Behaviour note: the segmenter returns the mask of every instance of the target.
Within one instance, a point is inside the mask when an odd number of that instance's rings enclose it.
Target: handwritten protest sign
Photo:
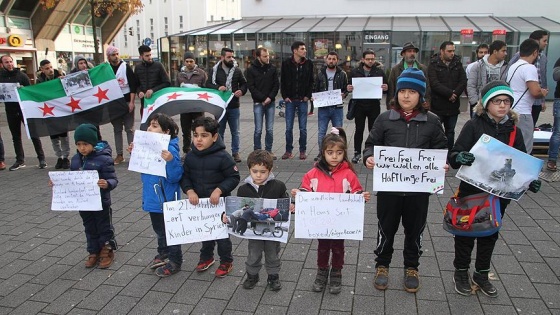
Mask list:
[[[53,190],[51,210],[60,211],[101,211],[102,207],[100,191],[98,184],[99,176],[97,171],[92,170],[90,171],[63,171],[49,172],[49,177],[53,184]]]
[[[364,199],[362,194],[322,193],[298,192],[296,196],[295,237],[307,239],[342,239],[363,240],[364,213]]]
[[[443,192],[445,177],[445,172],[444,167],[446,163],[447,150],[421,149],[416,149],[396,147],[374,146],[374,156],[375,166],[373,170],[373,191],[380,191],[411,192],[425,192],[432,193]]]
[[[162,150],[167,150],[170,140],[170,135],[136,130],[134,136],[134,147],[131,154],[128,170],[148,174],[159,176],[166,176],[166,161],[161,156]]]
[[[187,200],[181,200],[164,203],[164,217],[167,245],[174,245],[192,243],[227,238],[228,234],[227,225],[222,223],[222,215],[225,211],[225,205],[224,198],[220,198],[218,205],[212,205],[208,198],[199,199],[198,205],[193,205]]]
[[[365,77],[363,78],[352,78],[352,84],[353,88],[352,97],[354,99],[381,99],[383,94],[382,87],[383,81],[382,77]]]
[[[335,105],[341,105],[343,104],[341,92],[341,89],[335,89],[337,90],[332,90],[321,92],[312,93],[313,101],[313,106],[317,108],[320,107],[330,106]]]
[[[17,88],[19,85],[19,83],[0,83],[0,102],[18,102],[18,99]]]

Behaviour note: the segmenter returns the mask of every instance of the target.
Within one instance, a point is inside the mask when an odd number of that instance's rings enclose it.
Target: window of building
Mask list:
[[[179,17],[179,27],[181,31],[183,28],[183,17],[181,14]]]
[[[164,17],[164,28],[167,36],[168,26],[168,18],[166,17]]]
[[[150,30],[153,31],[154,29],[154,19],[152,18],[150,18]]]

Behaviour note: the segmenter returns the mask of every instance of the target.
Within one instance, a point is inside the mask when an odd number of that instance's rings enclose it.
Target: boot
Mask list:
[[[324,268],[318,268],[316,278],[313,284],[312,289],[314,292],[322,292],[324,289],[328,280],[329,270],[328,268],[322,269]]]
[[[243,288],[246,289],[253,289],[259,281],[259,276],[258,274],[254,275],[247,273],[247,276],[244,282],[243,283]]]
[[[454,273],[454,277],[453,280],[455,284],[455,291],[460,294],[466,296],[470,295],[471,293],[471,285],[469,279],[468,269],[456,269]]]
[[[279,275],[277,274],[270,274],[268,277],[267,281],[268,287],[271,291],[278,291],[282,288],[281,284],[279,280]]]
[[[475,271],[473,274],[472,282],[479,287],[483,294],[493,298],[497,297],[498,295],[497,289],[492,285],[488,278],[488,272],[490,271]]]
[[[99,263],[98,267],[101,269],[105,269],[111,266],[114,260],[114,253],[112,248],[109,242],[106,242],[102,249],[101,250],[99,256]]]
[[[409,267],[404,270],[404,286],[406,291],[410,293],[414,293],[418,291],[419,287],[419,277],[418,270],[412,267]]]
[[[338,269],[332,268],[330,272],[330,274],[329,293],[334,294],[339,294],[341,291],[341,282],[342,276],[341,269]]]
[[[376,273],[374,281],[374,287],[379,290],[384,290],[387,288],[388,284],[388,278],[389,268],[381,265],[377,267],[376,268]]]

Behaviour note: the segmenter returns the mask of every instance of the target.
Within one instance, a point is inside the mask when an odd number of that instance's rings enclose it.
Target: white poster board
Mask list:
[[[342,98],[341,89],[335,89],[337,90],[332,90],[320,92],[312,93],[313,102],[313,106],[316,108],[337,105],[342,105],[343,103]]]
[[[197,205],[193,205],[187,200],[181,200],[163,203],[163,208],[167,245],[173,245],[186,244],[219,239],[228,238],[227,224],[222,223],[222,215],[225,211],[225,205],[224,198],[220,198],[218,205],[212,205],[208,198],[202,198]]]
[[[352,98],[355,99],[381,99],[383,93],[382,89],[383,79],[382,77],[364,77],[362,78],[352,78],[352,87],[353,85]]]
[[[505,144],[489,135],[483,134],[471,149],[470,152],[475,156],[475,160],[471,166],[462,166],[457,173],[456,177],[480,189],[503,198],[517,200],[519,200],[528,188],[532,181],[538,179],[544,162],[539,159],[518,150]]]
[[[364,214],[365,201],[362,194],[325,193],[307,192],[298,192],[295,199],[295,237],[306,239],[342,239],[363,240]]]
[[[144,131],[136,130],[134,134],[134,147],[131,153],[128,170],[148,174],[166,177],[166,161],[161,156],[162,150],[167,150],[170,142],[170,135]]]
[[[102,206],[100,188],[98,185],[99,177],[98,172],[94,170],[86,171],[59,171],[49,172],[49,177],[53,184],[52,191],[52,199],[51,210],[56,211],[102,211]]]
[[[373,191],[380,191],[407,192],[415,192],[442,193],[444,188],[445,176],[444,166],[446,166],[447,150],[423,149],[417,149],[397,147],[374,146],[374,156],[375,165],[373,169]]]
[[[18,87],[19,87],[19,83],[0,83],[0,102],[18,102],[17,86]]]

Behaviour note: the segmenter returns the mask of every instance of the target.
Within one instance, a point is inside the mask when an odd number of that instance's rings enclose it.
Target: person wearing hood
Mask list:
[[[10,171],[14,171],[26,166],[25,163],[25,158],[22,140],[21,125],[23,122],[23,114],[19,103],[16,101],[14,102],[5,102],[5,110],[9,128],[12,135],[14,150],[16,154],[16,161],[9,169]],[[29,86],[30,82],[27,75],[14,66],[14,61],[12,57],[8,55],[1,56],[1,61],[3,69],[0,72],[0,83],[16,83],[22,86]],[[39,168],[43,169],[47,167],[45,156],[40,138],[31,137],[31,138],[39,163]],[[0,165],[0,169],[5,169],[5,164],[3,160],[3,144],[2,146]]]
[[[265,119],[266,128],[265,145],[265,150],[272,154],[273,159],[277,159],[272,152],[273,140],[273,132],[275,109],[275,98],[280,87],[277,69],[270,62],[270,58],[269,51],[265,48],[261,47],[256,50],[256,57],[249,68],[246,71],[247,86],[251,94],[253,101],[253,108],[255,129],[253,138],[254,142],[254,150],[262,148],[261,140],[263,125],[263,116]]]
[[[71,73],[75,73],[81,71],[87,70],[92,68],[92,66],[83,55],[77,55],[74,59],[74,65],[75,67],[69,72]]]
[[[177,75],[176,81],[178,86],[185,87],[204,87],[207,79],[207,75],[205,71],[197,66],[194,54],[190,52],[185,52],[183,60],[184,60],[184,66],[182,67]],[[194,112],[192,113],[184,113],[180,114],[180,122],[182,131],[183,145],[182,149],[185,155],[190,151],[191,143],[191,130],[192,122],[197,118],[204,114],[201,112]]]
[[[455,55],[455,45],[450,41],[445,41],[440,46],[440,53],[433,56],[428,67],[428,83],[431,89],[431,111],[437,115],[444,127],[448,143],[448,150],[453,147],[455,135],[455,128],[460,110],[460,98],[466,87],[467,81],[466,74],[459,56]]]
[[[150,46],[145,45],[141,45],[138,49],[142,62],[136,65],[134,72],[137,79],[138,85],[136,92],[141,101],[140,112],[142,118],[144,103],[144,98],[151,98],[152,94],[166,87],[172,86],[171,85],[170,79],[163,65],[159,62],[153,60]]]
[[[486,55],[481,59],[473,63],[468,72],[467,81],[467,93],[469,100],[471,114],[471,118],[475,115],[473,110],[479,99],[482,87],[491,82],[497,80],[503,80],[507,72],[508,64],[504,61],[507,56],[507,45],[504,41],[496,40],[489,47],[489,54]]]

